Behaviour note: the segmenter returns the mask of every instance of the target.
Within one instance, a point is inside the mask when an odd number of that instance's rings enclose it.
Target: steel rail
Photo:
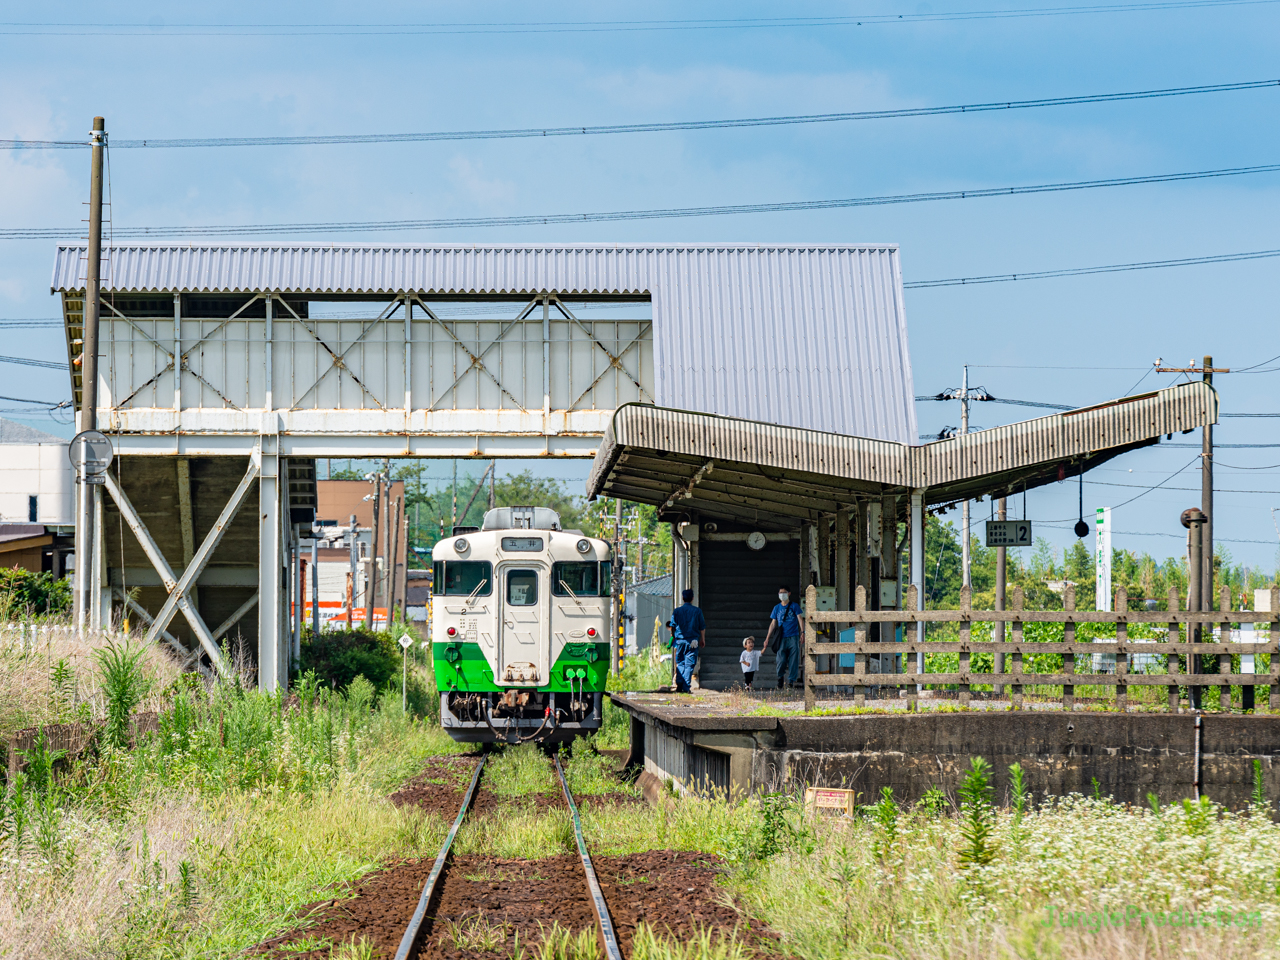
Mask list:
[[[585,874],[607,960],[623,960],[616,934],[583,836],[579,812],[567,783],[566,778],[558,757],[554,757],[554,761],[564,795],[571,814],[577,846]],[[401,960],[398,954],[397,960]]]
[[[413,951],[420,933],[429,903],[434,893],[436,885],[441,875],[452,844],[473,800],[488,756],[482,756],[460,808],[459,812],[442,846],[423,888],[418,904],[402,938],[395,955],[395,960],[407,960]]]

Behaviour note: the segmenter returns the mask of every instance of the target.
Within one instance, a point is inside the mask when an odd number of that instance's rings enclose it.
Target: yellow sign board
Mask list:
[[[853,816],[857,793],[853,790],[836,788],[824,788],[808,787],[805,793],[805,801],[806,807],[816,810],[824,809],[839,810],[849,816]]]

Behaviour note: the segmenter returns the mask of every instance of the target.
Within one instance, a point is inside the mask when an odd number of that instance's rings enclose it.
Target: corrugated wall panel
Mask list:
[[[103,274],[118,291],[338,293],[393,296],[400,293],[521,295],[549,290],[566,296],[647,295],[652,299],[655,398],[660,405],[830,432],[911,443],[917,431],[898,253],[896,246],[621,245],[508,246],[448,245],[402,246],[291,244],[156,244],[118,245],[105,253]],[[84,246],[58,247],[52,289],[64,292],[82,287]]]

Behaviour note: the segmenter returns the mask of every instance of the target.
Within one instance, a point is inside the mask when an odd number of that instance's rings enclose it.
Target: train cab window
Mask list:
[[[507,603],[512,606],[532,606],[537,604],[538,600],[537,593],[538,575],[535,570],[518,570],[510,570],[507,574]]]
[[[480,596],[489,596],[492,592],[492,564],[487,561],[443,561],[444,574],[442,579],[443,589],[439,592],[447,596],[470,596],[473,592]]]
[[[594,562],[558,562],[553,564],[552,579],[552,595],[565,597],[571,594],[580,597],[587,596],[594,597],[600,595],[599,563]]]

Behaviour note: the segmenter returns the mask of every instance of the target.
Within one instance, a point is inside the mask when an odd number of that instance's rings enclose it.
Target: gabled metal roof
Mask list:
[[[1217,421],[1218,395],[1208,384],[1197,382],[918,446],[635,404],[619,407],[596,456],[586,487],[589,497],[612,496],[658,505],[667,518],[689,513],[755,523],[767,529],[787,529],[863,499],[924,488],[926,504],[938,504],[1031,488],[1081,473],[1123,452],[1157,443],[1162,435],[1184,432]]]
[[[292,295],[390,297],[412,293],[425,297],[518,296],[552,292],[565,297],[647,297],[652,303],[656,399],[661,405],[759,421],[909,443],[918,433],[897,245],[710,244],[434,245],[131,243],[108,248],[103,255],[104,288],[133,293],[287,293]],[[59,245],[52,279],[52,291],[67,294],[84,288],[84,244]]]

